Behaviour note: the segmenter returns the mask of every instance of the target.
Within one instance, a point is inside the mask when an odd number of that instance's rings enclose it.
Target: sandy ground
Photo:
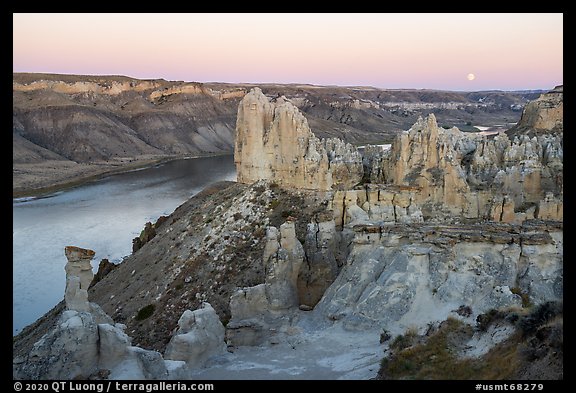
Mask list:
[[[343,330],[339,325],[313,332],[302,331],[289,337],[283,342],[268,346],[235,348],[233,352],[211,360],[204,368],[191,370],[190,379],[220,380],[225,379],[247,380],[251,379],[266,380],[278,379],[335,380],[364,380],[374,378],[379,370],[380,362],[384,355],[384,346],[379,343],[379,332],[351,332]]]

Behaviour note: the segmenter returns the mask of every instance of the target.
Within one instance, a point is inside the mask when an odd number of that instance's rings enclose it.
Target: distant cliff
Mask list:
[[[143,154],[186,154],[231,151],[235,118],[234,104],[229,106],[222,97],[200,84],[155,80],[145,81],[122,77],[59,77],[64,80],[46,80],[44,76],[38,75],[36,80],[28,81],[18,74],[14,74],[13,89],[14,133],[35,144],[76,162],[90,162],[137,156]]]
[[[548,92],[543,94],[537,99],[527,104],[517,125],[510,129],[507,133],[510,137],[524,133],[530,136],[537,134],[548,133],[554,133],[558,134],[563,132],[563,86],[561,85]]]
[[[230,103],[238,89],[214,91],[198,83],[170,82],[162,80],[141,80],[125,77],[105,76],[107,77],[39,74],[13,74],[13,192],[25,194],[31,190],[65,184],[75,180],[172,157],[232,152],[237,101]]]

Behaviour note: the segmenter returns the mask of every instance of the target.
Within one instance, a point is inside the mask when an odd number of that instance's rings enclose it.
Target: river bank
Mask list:
[[[233,152],[223,152],[221,153],[206,153],[191,155],[146,156],[103,162],[98,162],[86,164],[69,161],[58,161],[52,160],[41,163],[30,164],[26,163],[19,163],[13,164],[13,198],[37,197],[73,188],[113,175],[146,168],[176,160],[229,155]]]
[[[169,215],[181,204],[213,182],[236,180],[234,162],[231,155],[216,157],[204,157],[193,159],[178,159],[140,169],[132,169],[96,180],[46,197],[14,200],[13,209],[13,334],[17,333],[25,326],[33,322],[61,300],[65,285],[64,267],[66,260],[63,250],[68,244],[93,249],[97,254],[92,268],[96,269],[99,261],[104,258],[113,263],[120,263],[132,250],[132,239],[140,233],[146,222],[154,222],[162,215]]]

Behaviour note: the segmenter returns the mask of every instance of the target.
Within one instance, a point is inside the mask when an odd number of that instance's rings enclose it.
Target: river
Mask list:
[[[26,326],[33,322],[63,299],[65,286],[65,263],[64,246],[71,245],[92,249],[97,253],[92,264],[95,272],[101,259],[106,258],[115,263],[121,262],[123,258],[131,253],[132,239],[138,235],[147,221],[154,222],[159,216],[171,214],[174,209],[209,184],[221,180],[236,180],[236,174],[232,155],[224,156],[177,160],[156,166],[114,175],[65,191],[34,199],[20,198],[13,200],[13,334],[17,334]]]

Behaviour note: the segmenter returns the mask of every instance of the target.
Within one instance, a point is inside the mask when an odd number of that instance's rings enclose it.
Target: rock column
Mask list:
[[[91,262],[95,254],[94,250],[85,249],[73,246],[67,246],[64,251],[68,261],[65,267],[66,275],[66,280],[65,299],[67,310],[84,311],[90,311],[90,305],[88,299],[88,288],[94,276],[92,269]]]
[[[298,295],[297,284],[298,274],[304,258],[304,251],[300,242],[296,239],[294,222],[288,221],[280,226],[280,232],[274,227],[269,227],[267,231],[267,243],[263,257],[266,274],[265,292],[271,309],[276,310],[283,310],[298,306]]]
[[[237,117],[234,158],[237,170],[237,182],[249,184],[265,178],[285,187],[317,190],[346,189],[352,187],[362,179],[363,169],[361,155],[355,147],[336,138],[326,139],[318,139],[311,130],[303,113],[284,96],[269,100],[259,88],[254,88],[240,101]]]

